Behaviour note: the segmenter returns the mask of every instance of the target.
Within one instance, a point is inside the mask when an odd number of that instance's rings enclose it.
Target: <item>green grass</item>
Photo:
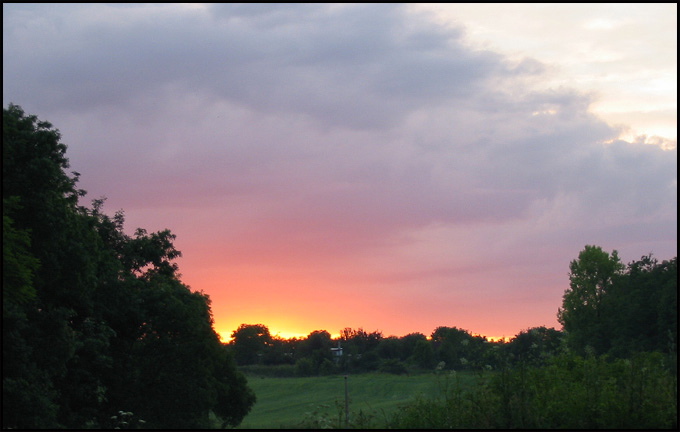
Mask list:
[[[250,413],[246,416],[239,428],[293,428],[306,421],[308,425],[316,419],[322,419],[333,427],[344,426],[345,380],[343,375],[297,378],[281,378],[248,376],[248,384],[254,391],[257,397],[257,401]],[[447,378],[430,373],[404,376],[378,373],[369,373],[356,375],[348,375],[348,385],[350,421],[356,425],[362,418],[372,417],[370,424],[362,423],[366,427],[383,427],[387,418],[398,409],[400,405],[411,400],[419,393],[426,396],[441,395]],[[476,379],[473,373],[458,373],[461,387],[473,386]],[[454,381],[450,378],[449,385],[454,385]]]

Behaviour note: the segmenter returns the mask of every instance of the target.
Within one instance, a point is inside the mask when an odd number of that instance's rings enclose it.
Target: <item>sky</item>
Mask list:
[[[215,328],[226,341],[239,324],[263,324],[280,337],[304,336],[317,329],[336,335],[347,326],[399,337],[416,331],[429,336],[437,326],[455,326],[487,337],[509,337],[534,326],[562,328],[555,317],[569,283],[569,264],[587,244],[618,251],[624,264],[652,253],[659,261],[677,256],[677,4],[49,4],[3,4],[3,106],[13,103],[60,129],[72,169],[81,173],[79,187],[88,191],[86,201],[106,196],[105,212],[125,211],[127,232],[169,229],[175,234],[182,282],[210,296]]]

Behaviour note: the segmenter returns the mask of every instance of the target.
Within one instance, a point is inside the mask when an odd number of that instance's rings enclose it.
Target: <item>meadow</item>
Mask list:
[[[312,377],[293,377],[285,378],[248,375],[248,384],[254,391],[257,397],[257,401],[238,429],[261,428],[293,428],[298,427],[321,428],[327,427],[340,428],[345,426],[345,375],[339,375]],[[446,378],[430,372],[410,375],[396,375],[381,373],[349,374],[347,380],[349,399],[350,425],[357,427],[382,427],[388,419],[404,404],[413,400],[418,395],[433,397],[441,393],[447,384]],[[476,375],[470,372],[458,374],[460,387],[472,387],[476,381]]]

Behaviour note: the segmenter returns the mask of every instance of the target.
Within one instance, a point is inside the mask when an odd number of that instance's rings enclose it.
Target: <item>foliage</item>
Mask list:
[[[60,134],[51,125],[25,113],[15,104],[3,110],[3,271],[3,334],[3,428],[79,428],[131,426],[133,419],[144,419],[146,428],[206,427],[216,415],[224,425],[237,425],[253,405],[255,397],[213,328],[209,297],[192,291],[180,281],[174,259],[181,255],[173,246],[174,236],[169,230],[152,233],[137,228],[133,237],[125,234],[122,210],[111,217],[102,212],[104,199],[94,200],[90,209],[77,204],[85,192],[76,188],[78,173],[67,176],[66,146],[60,142]]]
[[[628,357],[637,351],[653,351],[668,352],[676,350],[677,334],[677,257],[667,261],[659,262],[650,255],[628,264],[626,271],[616,279],[612,289],[605,300],[605,323],[603,331],[610,342],[610,353],[618,357]]]
[[[549,429],[556,428],[585,429],[604,428],[623,429],[640,428],[644,429],[677,428],[677,376],[671,373],[669,365],[660,353],[638,354],[630,360],[619,359],[610,361],[604,356],[591,355],[585,358],[573,354],[563,353],[555,357],[545,367],[520,366],[495,372],[489,380],[483,379],[474,387],[462,388],[456,380],[457,373],[449,372],[439,394],[433,397],[422,396],[405,405],[390,419],[388,426],[392,428],[456,428]]]
[[[623,267],[615,250],[611,255],[594,246],[588,246],[570,266],[570,289],[566,291],[559,315],[566,331],[543,327],[530,328],[520,332],[508,342],[492,342],[455,327],[437,327],[429,340],[418,332],[401,338],[376,336],[374,345],[367,344],[369,333],[345,328],[338,339],[346,353],[340,363],[344,371],[365,372],[375,370],[395,374],[433,368],[438,382],[438,392],[411,393],[416,397],[379,419],[376,409],[355,410],[349,427],[426,428],[644,428],[677,428],[677,258],[660,263],[649,256]],[[302,420],[288,426],[312,428],[344,427],[328,402],[300,415]],[[298,374],[318,376],[317,362],[308,348],[296,352]],[[331,343],[324,332],[314,332],[315,342],[302,339],[297,346],[329,349]],[[469,377],[472,372],[477,378],[474,386],[461,384],[461,377]]]
[[[436,360],[433,346],[430,342],[424,339],[421,339],[416,342],[413,353],[413,360],[415,361],[416,365],[424,369],[429,369],[434,366]]]
[[[272,337],[267,326],[260,324],[249,325],[247,324],[241,324],[236,330],[232,332],[232,345],[234,354],[237,364],[242,365],[254,364],[258,362],[260,358],[268,347],[272,346]]]
[[[315,364],[312,359],[307,357],[304,357],[297,360],[295,364],[295,372],[296,376],[304,377],[316,375],[318,374],[318,365]]]
[[[553,356],[557,354],[563,343],[562,333],[552,328],[548,328],[541,326],[522,331],[512,338],[507,344],[503,345],[504,353],[508,362],[512,364],[537,365],[543,365]]]
[[[629,263],[627,267],[620,263],[616,250],[610,255],[599,247],[587,246],[570,265],[570,289],[565,291],[563,305],[558,312],[558,318],[563,325],[569,347],[584,356],[589,346],[598,354],[608,353],[617,357],[628,357],[636,352],[646,351],[677,352],[677,257],[660,263],[650,255]]]
[[[379,367],[379,371],[392,374],[399,375],[404,374],[408,374],[408,369],[403,363],[398,360],[389,358],[382,361]]]
[[[609,293],[615,278],[622,273],[624,267],[621,263],[616,250],[610,255],[597,246],[586,246],[584,250],[580,252],[577,260],[573,260],[570,264],[570,288],[565,291],[562,306],[558,311],[558,321],[562,324],[567,335],[567,343],[580,354],[584,354],[586,346],[590,346],[595,349],[597,353],[605,353],[608,348],[608,342],[603,331],[604,327],[603,306],[605,296]]]

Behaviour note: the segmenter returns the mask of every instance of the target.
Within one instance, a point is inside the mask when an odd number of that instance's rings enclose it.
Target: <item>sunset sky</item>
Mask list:
[[[399,336],[418,331],[428,335],[438,326],[454,326],[491,337],[510,336],[535,325],[561,328],[555,316],[568,282],[569,264],[588,243],[618,251],[625,264],[651,252],[659,261],[677,256],[677,4],[465,4],[461,5],[319,4],[3,4],[3,106],[13,103],[60,129],[72,170],[81,173],[80,187],[88,191],[85,203],[105,195],[108,214],[124,209],[128,234],[138,227],[153,231],[170,228],[183,255],[178,261],[184,283],[211,296],[216,329],[225,339],[242,323],[262,323],[280,337],[303,336],[320,328],[336,335],[345,326]]]

